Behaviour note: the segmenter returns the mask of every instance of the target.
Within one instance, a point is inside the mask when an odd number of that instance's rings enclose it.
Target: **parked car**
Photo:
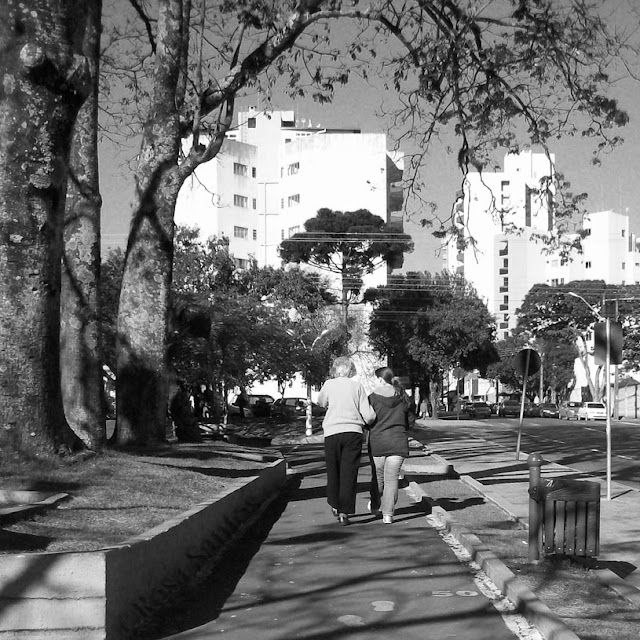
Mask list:
[[[578,419],[578,411],[582,404],[581,402],[573,401],[565,401],[561,403],[559,410],[559,418],[569,420],[573,418]]]
[[[578,420],[606,420],[606,406],[600,402],[584,402],[578,410],[577,417]]]
[[[536,404],[529,402],[525,402],[525,410],[524,412],[527,417],[541,417],[541,409],[540,404]]]
[[[261,416],[268,416],[270,412],[269,407],[274,403],[274,399],[271,395],[265,394],[249,394],[247,397],[247,404],[245,408],[245,416],[248,417],[263,415]],[[228,404],[228,415],[239,415],[240,411],[237,403],[238,397],[232,402]]]
[[[500,402],[498,406],[498,417],[519,417],[520,413],[520,400],[505,399]]]
[[[544,418],[559,418],[559,408],[557,404],[553,403],[543,403],[539,405],[540,407],[540,416]]]
[[[275,401],[271,406],[271,417],[293,417],[306,415],[306,410],[307,398],[301,397],[293,397],[291,398],[282,398]],[[327,410],[313,402],[312,405],[312,416],[321,416],[325,414]]]
[[[471,418],[480,419],[490,418],[492,413],[489,405],[485,402],[470,402],[466,404],[464,410],[468,413]]]

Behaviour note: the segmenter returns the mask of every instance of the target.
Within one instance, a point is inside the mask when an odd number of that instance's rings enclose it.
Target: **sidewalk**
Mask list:
[[[515,449],[508,450],[482,438],[465,436],[456,438],[450,421],[442,420],[419,421],[417,433],[424,432],[425,438],[416,437],[428,446],[431,453],[449,463],[462,478],[487,497],[523,522],[528,524],[528,494],[529,474],[527,462],[528,451],[521,451],[519,462],[515,458]],[[542,465],[542,478],[561,477],[597,481],[602,485],[601,502],[600,545],[599,566],[609,566],[617,572],[623,567],[625,585],[638,591],[637,597],[640,604],[640,492],[615,482],[611,483],[611,500],[606,500],[606,482],[570,467],[552,463]],[[438,438],[439,432],[447,432],[448,438]],[[460,421],[468,426],[474,421]],[[435,433],[434,437],[428,437],[429,430]]]
[[[349,526],[339,526],[326,503],[323,448],[321,444],[304,444],[287,453],[287,461],[302,480],[287,505],[218,613],[207,606],[207,594],[193,607],[200,612],[182,632],[169,637],[184,640],[202,640],[221,634],[232,640],[290,640],[295,638],[314,639],[385,640],[391,635],[408,639],[511,640],[516,637],[534,639],[541,638],[518,613],[498,613],[497,606],[506,606],[499,593],[491,591],[454,552],[441,534],[427,522],[427,504],[413,501],[407,491],[402,489],[393,525],[387,525],[367,512],[369,469],[365,455],[360,472],[356,513]],[[414,465],[428,459],[421,450],[413,450],[410,460]],[[525,630],[518,637],[512,630],[516,627]],[[207,610],[209,618],[205,621],[201,615]]]

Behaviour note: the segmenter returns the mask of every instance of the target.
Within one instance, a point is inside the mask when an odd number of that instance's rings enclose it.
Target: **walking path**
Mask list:
[[[426,505],[412,500],[408,492],[402,490],[394,523],[388,526],[367,512],[369,469],[364,457],[358,486],[357,512],[349,526],[340,526],[332,516],[325,497],[326,478],[321,444],[300,445],[287,458],[296,473],[303,474],[301,483],[215,619],[170,637],[185,640],[201,640],[221,635],[231,639],[291,640],[295,638],[313,639],[386,640],[390,635],[407,639],[510,640],[515,638],[540,639],[540,635],[518,614],[506,610],[509,603],[455,554],[455,548],[427,520]],[[418,464],[426,458],[421,451],[412,451],[411,464]]]

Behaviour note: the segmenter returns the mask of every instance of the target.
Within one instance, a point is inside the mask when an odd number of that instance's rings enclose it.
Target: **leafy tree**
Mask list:
[[[174,208],[180,186],[196,166],[216,156],[231,125],[236,95],[263,79],[270,84],[269,70],[286,75],[291,94],[302,94],[309,82],[317,100],[330,101],[334,88],[347,81],[350,71],[377,75],[401,101],[394,118],[406,139],[418,141],[418,150],[409,160],[410,192],[419,194],[416,169],[429,149],[428,141],[445,127],[459,135],[460,167],[479,166],[495,144],[515,150],[524,143],[543,144],[566,133],[597,137],[599,150],[620,142],[610,128],[626,122],[626,116],[608,96],[607,64],[624,54],[594,7],[586,3],[559,3],[552,0],[521,1],[511,7],[500,2],[479,8],[473,0],[455,0],[427,5],[413,0],[399,11],[395,4],[383,1],[366,11],[321,0],[296,4],[259,2],[239,8],[235,3],[193,5],[191,0],[158,0],[143,3],[131,0],[130,9],[137,22],[126,22],[126,4],[117,5],[116,27],[104,61],[130,59],[131,66],[110,77],[111,84],[122,78],[126,95],[123,104],[141,117],[126,124],[143,135],[136,166],[136,195],[126,256],[118,324],[119,443],[155,440],[164,437],[168,327],[170,317]],[[6,436],[23,424],[15,442],[31,450],[52,451],[64,430],[59,375],[59,309],[62,206],[67,179],[72,128],[79,107],[91,90],[91,67],[80,45],[89,2],[50,0],[7,1],[0,11],[0,38],[5,89],[0,98],[3,152],[0,221],[3,227],[0,261],[4,271],[0,331],[5,356],[0,379],[3,391],[2,418]],[[345,38],[332,41],[326,24],[337,21],[355,25]],[[73,235],[92,251],[93,235]],[[191,141],[179,163],[183,138]],[[137,30],[146,40],[128,37]]]
[[[396,228],[379,217],[364,209],[351,212],[333,211],[324,207],[318,211],[317,216],[304,222],[305,232],[296,234],[280,244],[280,255],[285,262],[306,263],[312,266],[341,276],[343,319],[346,326],[348,303],[360,294],[363,284],[363,276],[370,274],[378,268],[387,265],[401,265],[403,254],[412,251],[413,247],[410,236],[397,232]]]
[[[367,11],[337,5],[327,0],[313,0],[291,6],[258,2],[239,10],[235,3],[216,5],[215,11],[205,11],[204,3],[192,11],[191,0],[157,0],[153,6],[134,3],[148,45],[136,41],[136,67],[128,70],[132,86],[143,86],[150,106],[143,120],[143,139],[136,172],[137,190],[120,300],[118,370],[120,443],[159,438],[165,394],[164,371],[173,242],[172,216],[180,186],[198,165],[215,157],[231,124],[236,96],[268,69],[287,75],[292,95],[304,93],[306,71],[316,99],[330,100],[334,87],[346,82],[351,68],[365,74],[377,64],[378,51],[388,52],[379,63],[382,80],[402,100],[394,121],[411,124],[404,134],[422,146],[410,163],[414,169],[428,151],[428,140],[445,126],[460,136],[459,162],[463,170],[482,162],[488,148],[501,145],[513,150],[525,142],[544,145],[564,133],[599,136],[607,147],[619,141],[608,133],[613,125],[624,124],[628,118],[605,93],[610,83],[603,70],[621,51],[595,10],[585,3],[566,5],[548,0],[518,3],[508,12],[501,3],[480,9],[470,0],[455,0],[428,5],[413,1],[398,11],[396,4],[384,1]],[[327,24],[341,19],[356,25],[345,41],[332,43]],[[179,164],[180,140],[190,134],[192,143]],[[140,82],[140,69],[154,68],[146,82]],[[413,171],[413,193],[419,187]]]
[[[516,330],[515,334],[497,343],[495,347],[501,359],[490,365],[487,370],[487,377],[498,380],[503,384],[517,391],[522,388],[522,376],[515,370],[515,356],[523,348],[534,348],[540,355],[542,364],[543,398],[550,396],[554,401],[558,398],[562,399],[569,394],[575,384],[574,363],[578,353],[574,340],[566,331],[548,332],[544,338],[538,337],[532,342],[531,336],[525,332]],[[540,389],[540,372],[529,378],[527,386],[529,396],[533,399]]]
[[[544,284],[535,285],[527,294],[519,311],[518,330],[526,332],[537,340],[553,340],[554,336],[559,337],[569,343],[578,344],[578,356],[584,368],[592,398],[602,398],[602,385],[598,383],[600,370],[596,373],[595,380],[592,375],[589,358],[590,353],[587,338],[597,318],[589,307],[600,308],[606,286],[604,281],[574,281],[561,286],[554,287]],[[578,294],[582,299],[571,294]]]
[[[225,386],[249,386],[253,381],[274,378],[284,382],[298,372],[303,372],[310,378],[319,365],[318,361],[325,352],[328,341],[323,341],[322,349],[310,349],[314,339],[322,330],[319,326],[325,306],[335,301],[320,276],[295,269],[286,271],[269,267],[261,270],[254,264],[247,270],[236,269],[226,241],[213,238],[201,242],[197,229],[178,227],[176,237],[174,291],[173,338],[171,342],[171,361],[178,370],[180,379],[191,382],[220,381]]]
[[[478,369],[482,371],[497,357],[493,344],[495,331],[494,320],[475,290],[463,279],[445,272],[439,275],[413,272],[393,278],[388,285],[367,291],[364,297],[375,305],[370,325],[370,338],[380,354],[388,356],[393,366],[399,371],[403,371],[421,386],[428,386],[433,415],[437,417],[437,408],[441,390],[441,381],[445,372],[456,366],[469,370]]]

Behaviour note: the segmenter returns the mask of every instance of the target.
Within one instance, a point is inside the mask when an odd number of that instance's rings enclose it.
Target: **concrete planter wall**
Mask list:
[[[137,537],[118,545],[93,552],[12,554],[0,556],[0,640],[125,640],[136,637],[136,630],[145,617],[153,612],[154,607],[161,606],[180,584],[185,584],[205,565],[218,555],[248,526],[254,521],[277,495],[286,483],[286,464],[283,460],[274,463],[240,487],[190,510]]]

